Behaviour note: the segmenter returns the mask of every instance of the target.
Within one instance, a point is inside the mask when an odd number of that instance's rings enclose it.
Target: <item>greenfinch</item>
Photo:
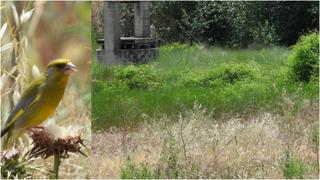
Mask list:
[[[73,72],[78,70],[75,65],[71,63],[69,59],[57,59],[50,62],[47,67],[46,71],[42,74],[36,79],[31,82],[31,83],[22,94],[20,99],[8,117],[1,131],[1,138],[6,134],[7,135],[3,143],[3,148],[6,149],[10,148],[19,137],[28,129],[33,128],[38,126],[42,123],[50,116],[54,113],[64,94],[65,89],[68,81],[69,75]]]

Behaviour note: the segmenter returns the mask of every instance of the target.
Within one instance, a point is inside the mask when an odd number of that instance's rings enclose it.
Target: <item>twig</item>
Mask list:
[[[188,161],[187,162],[187,157],[186,146],[183,135],[183,122],[181,118],[180,131],[180,137],[182,142],[184,155],[185,162],[185,166],[186,165]]]

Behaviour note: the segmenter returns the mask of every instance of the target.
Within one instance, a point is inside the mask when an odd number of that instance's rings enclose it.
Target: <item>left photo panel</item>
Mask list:
[[[66,179],[75,178],[79,179],[90,178],[90,165],[89,161],[91,140],[91,92],[90,88],[91,40],[91,2],[66,2],[62,1],[50,2],[16,2],[6,1],[1,3],[1,25],[0,34],[1,44],[0,48],[1,56],[1,74],[0,79],[1,101],[1,179],[38,179],[43,178]]]

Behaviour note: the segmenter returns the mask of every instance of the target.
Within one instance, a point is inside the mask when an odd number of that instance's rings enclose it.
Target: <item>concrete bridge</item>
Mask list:
[[[150,2],[146,1],[104,1],[104,39],[97,39],[98,43],[101,45],[99,49],[97,49],[97,54],[98,62],[108,64],[118,64],[131,62],[138,63],[144,63],[153,58],[159,55],[158,41],[150,37]],[[134,3],[134,37],[120,37],[120,3]]]

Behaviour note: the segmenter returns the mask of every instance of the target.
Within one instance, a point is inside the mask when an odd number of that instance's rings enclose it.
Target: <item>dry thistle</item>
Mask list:
[[[65,159],[69,157],[69,153],[79,153],[87,157],[81,150],[82,145],[84,148],[83,139],[78,135],[67,134],[67,130],[65,128],[54,125],[49,125],[51,126],[33,128],[31,131],[31,135],[33,147],[29,152],[29,158],[33,158],[40,157],[44,159],[54,155],[53,176],[52,178],[58,178],[58,174],[59,168],[61,161],[61,159]]]
[[[29,157],[31,158],[36,157],[40,157],[45,159],[53,155],[57,155],[61,158],[65,158],[64,159],[69,157],[69,152],[75,153],[79,153],[85,156],[87,156],[80,150],[82,146],[86,146],[83,143],[83,139],[79,136],[68,135],[63,137],[52,134],[52,131],[47,130],[43,127],[40,128],[35,128],[30,132],[32,132],[31,137],[33,141],[32,144],[34,145],[33,147],[29,152]],[[58,126],[54,128],[63,128]]]

